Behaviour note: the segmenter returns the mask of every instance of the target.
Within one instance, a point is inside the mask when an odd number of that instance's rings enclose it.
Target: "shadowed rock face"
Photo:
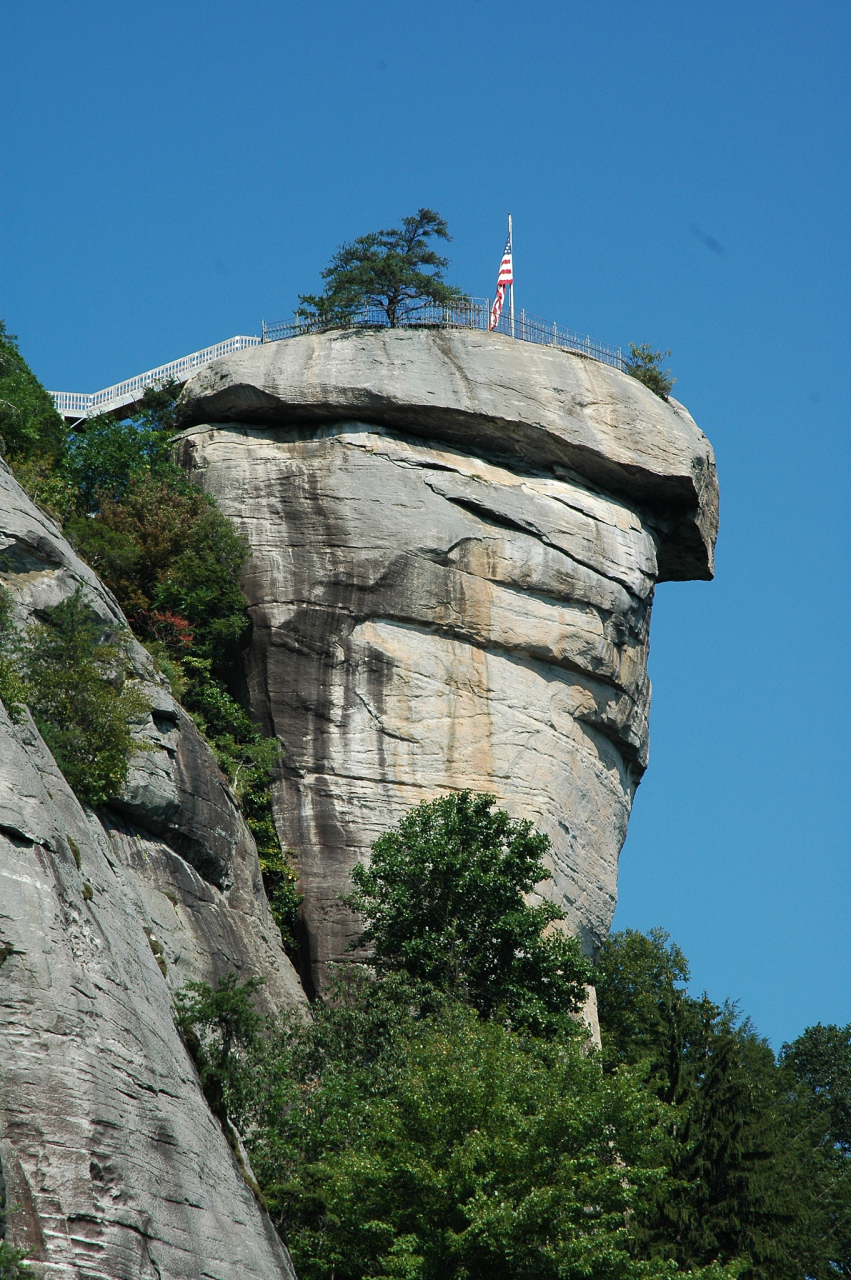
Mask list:
[[[124,794],[113,808],[97,815],[79,805],[29,717],[14,725],[0,705],[0,1160],[10,1213],[9,1234],[56,1280],[154,1280],[157,1276],[191,1280],[205,1274],[227,1280],[291,1278],[290,1261],[242,1178],[218,1124],[210,1114],[172,1016],[172,994],[188,980],[214,981],[230,970],[267,980],[261,992],[268,1012],[303,1005],[304,997],[269,913],[253,840],[204,741],[172,696],[141,645],[131,646],[132,673],[153,707],[135,731],[150,749],[136,757]],[[0,463],[0,582],[10,590],[21,626],[82,586],[88,605],[108,630],[126,626],[114,599]]]
[[[245,581],[255,626],[246,673],[253,709],[284,741],[288,755],[276,801],[282,835],[299,855],[306,946],[303,976],[311,991],[323,980],[328,962],[343,958],[357,926],[339,902],[355,860],[366,858],[375,837],[418,801],[461,786],[494,792],[514,816],[526,816],[553,838],[553,881],[546,887],[592,954],[606,935],[615,905],[617,862],[635,789],[646,765],[649,686],[646,671],[650,606],[659,578],[709,577],[717,517],[717,493],[712,449],[682,407],[664,403],[626,375],[555,350],[535,348],[495,335],[446,332],[389,331],[314,336],[273,344],[216,363],[188,385],[184,400],[191,427],[182,435],[183,462],[245,533],[252,550]]]

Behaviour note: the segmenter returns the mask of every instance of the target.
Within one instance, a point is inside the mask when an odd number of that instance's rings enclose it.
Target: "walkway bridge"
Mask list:
[[[291,322],[262,324],[262,336],[236,336],[94,393],[51,392],[58,412],[68,421],[77,422],[96,414],[124,411],[124,417],[138,407],[145,389],[173,381],[183,383],[200,369],[223,356],[264,343],[292,338],[320,329],[314,320],[298,319]],[[626,371],[627,363],[620,348],[616,349],[521,310],[511,314],[504,309],[495,330],[516,340],[554,347]],[[489,329],[491,299],[469,299],[451,307],[428,306],[411,309],[397,323],[403,327]],[[351,317],[350,327],[387,328],[387,315],[379,308],[369,307]]]
[[[93,393],[71,392],[51,392],[57,411],[67,420],[75,422],[96,414],[113,413],[123,409],[125,417],[139,405],[145,389],[160,386],[171,381],[183,383],[197,371],[223,356],[261,344],[261,339],[256,336],[236,336]]]

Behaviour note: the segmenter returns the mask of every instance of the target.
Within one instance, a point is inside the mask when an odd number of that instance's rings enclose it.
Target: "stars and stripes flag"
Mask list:
[[[491,310],[488,329],[493,331],[497,327],[503,306],[505,297],[506,289],[514,284],[513,271],[512,244],[511,232],[510,230],[499,268],[496,289],[496,295]]]

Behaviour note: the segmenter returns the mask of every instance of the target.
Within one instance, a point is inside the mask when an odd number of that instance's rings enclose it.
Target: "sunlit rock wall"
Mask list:
[[[710,577],[718,512],[712,448],[681,405],[663,402],[628,376],[592,361],[492,334],[399,330],[313,335],[261,347],[218,362],[192,380],[185,393],[184,463],[246,535],[251,552],[245,578],[254,628],[245,674],[253,710],[285,743],[287,757],[276,799],[279,830],[297,855],[304,901],[303,977],[312,991],[348,946],[358,927],[338,898],[377,835],[420,799],[463,787],[494,792],[513,815],[529,817],[552,837],[552,880],[547,888],[590,953],[606,936],[616,901],[617,863],[636,786],[647,763],[649,687],[646,669],[651,602],[657,580]]]
[[[261,994],[268,1012],[302,1006],[305,997],[283,950],[264,895],[256,850],[222,775],[191,720],[175,702],[144,649],[131,643],[132,674],[153,707],[135,728],[148,750],[135,756],[128,785],[117,805],[96,815],[78,803],[28,715],[15,724],[0,705],[0,1192],[6,1196],[8,1237],[29,1250],[46,1280],[195,1280],[202,1275],[228,1280],[290,1278],[290,1261],[243,1179],[217,1122],[210,1114],[172,1016],[173,991],[189,980],[213,981],[228,971],[266,979]],[[81,587],[90,610],[109,633],[126,626],[114,599],[0,463],[0,581],[10,592],[21,627]]]

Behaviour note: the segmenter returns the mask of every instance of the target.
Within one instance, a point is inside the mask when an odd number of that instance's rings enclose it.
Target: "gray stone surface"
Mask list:
[[[324,980],[328,963],[342,959],[357,927],[339,901],[355,861],[366,858],[375,837],[418,800],[463,787],[492,791],[513,814],[531,818],[553,838],[552,893],[590,953],[605,938],[615,905],[617,864],[633,796],[647,761],[649,688],[646,670],[650,608],[659,577],[710,576],[718,495],[711,447],[681,406],[665,404],[627,376],[576,357],[486,334],[396,331],[313,336],[278,343],[219,361],[186,386],[182,461],[245,533],[252,551],[245,578],[254,626],[246,673],[253,709],[283,740],[288,754],[275,804],[280,831],[297,854],[304,902],[303,979],[311,990]]]
[[[138,725],[138,736],[154,749],[138,755],[119,807],[96,816],[80,807],[30,720],[14,726],[0,707],[0,958],[0,1134],[0,1151],[13,1237],[34,1250],[44,1276],[58,1280],[147,1280],[207,1276],[227,1280],[291,1276],[290,1262],[240,1174],[218,1126],[210,1115],[171,1015],[172,992],[191,979],[214,981],[228,970],[266,979],[261,995],[267,1011],[304,1006],[304,996],[268,911],[253,840],[209,751],[154,669],[147,652],[133,642],[132,671],[151,703],[151,715]],[[21,626],[82,585],[91,610],[111,629],[124,626],[115,600],[0,464],[0,581],[10,589]]]
[[[256,347],[214,362],[190,381],[185,392],[186,425],[226,421],[270,425],[356,419],[507,458],[521,465],[567,468],[609,492],[623,494],[652,513],[659,546],[658,580],[711,578],[719,499],[712,447],[683,406],[673,399],[665,403],[634,379],[598,362],[495,334],[472,331],[399,329],[318,334]]]

